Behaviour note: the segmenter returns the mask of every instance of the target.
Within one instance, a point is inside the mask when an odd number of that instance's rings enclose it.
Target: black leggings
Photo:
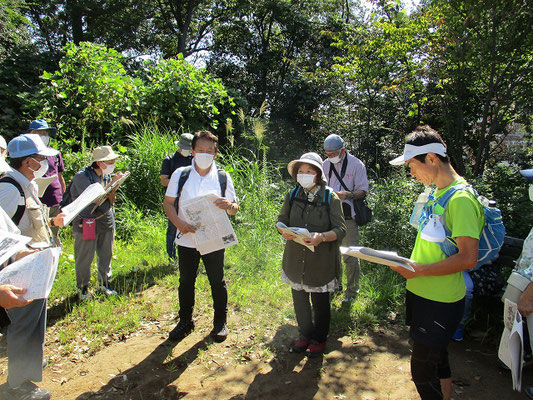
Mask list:
[[[448,356],[447,348],[435,348],[429,347],[414,340],[413,342],[411,361],[411,373],[413,381],[422,400],[441,400],[443,397],[440,383],[440,379],[451,378],[451,371]]]

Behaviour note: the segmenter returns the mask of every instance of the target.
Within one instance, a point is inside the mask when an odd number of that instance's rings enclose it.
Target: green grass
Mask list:
[[[81,303],[77,302],[72,238],[68,228],[61,233],[65,246],[60,261],[56,281],[49,299],[49,324],[54,326],[55,339],[62,345],[62,353],[77,352],[81,337],[88,353],[94,352],[109,342],[140,329],[143,321],[156,321],[176,314],[179,308],[177,293],[179,275],[167,261],[165,246],[166,219],[161,211],[162,190],[159,186],[159,168],[162,157],[171,150],[171,136],[146,128],[132,138],[132,149],[122,149],[128,156],[121,162],[134,172],[120,193],[116,209],[117,231],[112,265],[113,275],[112,282],[119,295],[111,300],[100,297]],[[281,262],[285,243],[274,227],[284,196],[293,183],[284,182],[277,166],[268,163],[265,159],[257,160],[254,152],[244,149],[221,149],[219,160],[232,177],[239,197],[240,211],[232,220],[240,244],[226,250],[226,277],[229,295],[230,329],[237,330],[241,325],[252,328],[252,339],[242,345],[236,360],[247,360],[248,354],[258,353],[270,358],[271,350],[263,346],[269,342],[279,326],[289,323],[296,326],[293,310],[290,287],[281,281]],[[385,267],[362,262],[361,294],[349,309],[341,306],[342,295],[333,299],[331,330],[333,334],[359,335],[383,322],[391,310],[395,312],[403,308],[404,283],[402,278]],[[211,320],[212,312],[210,289],[205,271],[201,265],[196,285],[196,300],[195,313]],[[143,291],[157,284],[166,293],[161,299],[150,301],[142,295]],[[96,288],[97,268],[93,261],[91,286]],[[370,237],[384,237],[379,231],[367,229]]]

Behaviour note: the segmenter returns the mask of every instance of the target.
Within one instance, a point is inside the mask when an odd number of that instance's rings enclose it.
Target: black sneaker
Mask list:
[[[180,341],[184,338],[194,330],[194,324],[192,320],[186,321],[187,322],[180,320],[179,322],[173,330],[169,332],[169,339],[175,341]]]
[[[26,382],[16,389],[8,388],[7,392],[11,397],[12,399],[23,400],[47,400],[51,398],[51,392],[45,389],[41,388],[30,382]]]
[[[216,322],[215,321],[213,330],[210,333],[211,338],[216,342],[219,343],[225,341],[229,332],[225,322]]]

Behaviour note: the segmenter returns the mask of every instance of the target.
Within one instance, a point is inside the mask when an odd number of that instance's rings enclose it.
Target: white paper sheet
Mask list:
[[[126,171],[121,178],[118,179],[107,187],[104,192],[100,197],[98,201],[93,208],[92,211],[93,213],[96,209],[96,208],[103,204],[106,199],[106,197],[113,189],[117,188],[130,176],[130,172]]]
[[[182,201],[179,206],[187,223],[196,227],[197,231],[193,234],[197,250],[203,255],[225,248],[229,247],[238,243],[237,238],[227,214],[225,211],[217,207],[213,202],[219,197],[214,194],[209,194]]]
[[[341,254],[355,257],[383,265],[394,266],[400,266],[413,272],[415,270],[407,263],[414,263],[414,260],[413,260],[400,256],[395,252],[390,251],[376,250],[367,247],[353,246],[348,247],[340,247]]]
[[[311,236],[310,232],[306,228],[292,227],[287,226],[281,222],[277,222],[276,225],[283,233],[294,235],[297,237],[293,240],[298,243],[306,247],[314,253],[314,246],[306,243],[304,241],[305,238],[310,238]]]
[[[78,198],[71,203],[66,206],[62,208],[61,212],[66,214],[64,218],[64,224],[67,225],[82,211],[93,202],[103,194],[105,193],[103,186],[99,183],[95,183],[90,185],[82,192]]]
[[[32,238],[16,234],[4,230],[0,230],[0,266],[11,257],[26,247],[26,244],[30,242]]]
[[[57,177],[58,176],[54,174],[54,175],[48,177],[44,177],[36,178],[34,179],[37,184],[38,188],[38,197],[42,197],[47,188]]]
[[[500,340],[500,344],[498,352],[498,357],[511,371],[513,385],[513,389],[517,391],[521,391],[521,385],[524,347],[523,344],[523,322],[521,314],[517,311],[517,304],[505,298],[504,307],[504,329]]]
[[[23,297],[28,300],[47,298],[50,292],[54,282],[57,270],[59,258],[61,251],[61,247],[54,247],[28,255],[9,265],[0,272],[0,284],[8,284],[27,289],[27,293]]]

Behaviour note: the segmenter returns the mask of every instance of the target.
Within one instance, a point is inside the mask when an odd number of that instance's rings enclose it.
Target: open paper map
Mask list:
[[[314,252],[314,246],[306,243],[304,241],[305,238],[311,238],[310,232],[306,228],[292,227],[287,226],[281,222],[277,222],[276,225],[282,233],[290,234],[296,236],[296,238],[292,240],[306,247],[310,250]]]
[[[130,172],[126,171],[121,178],[118,179],[107,187],[104,192],[100,197],[98,201],[93,208],[92,211],[93,213],[96,209],[96,208],[103,204],[106,199],[107,195],[113,190],[118,187],[130,176]]]
[[[400,266],[406,269],[414,272],[414,269],[408,264],[415,261],[398,255],[396,252],[380,250],[375,250],[367,247],[351,246],[349,247],[340,247],[341,254],[359,258],[376,263],[389,266]]]
[[[61,209],[61,210],[65,215],[64,220],[64,224],[67,225],[82,211],[104,193],[104,189],[100,183],[95,183],[90,185],[71,203]]]
[[[196,227],[197,231],[193,234],[197,250],[203,255],[228,247],[238,243],[236,235],[226,212],[215,205],[214,202],[219,196],[212,194],[197,197],[181,202],[179,207],[183,214],[187,223]]]
[[[51,290],[56,275],[59,258],[61,251],[61,247],[53,247],[28,255],[9,265],[0,272],[0,284],[10,284],[27,290],[23,297],[28,300],[47,298]]]
[[[9,231],[0,230],[0,266],[11,257],[27,246],[25,245],[31,241],[30,237],[20,235],[8,232]]]

